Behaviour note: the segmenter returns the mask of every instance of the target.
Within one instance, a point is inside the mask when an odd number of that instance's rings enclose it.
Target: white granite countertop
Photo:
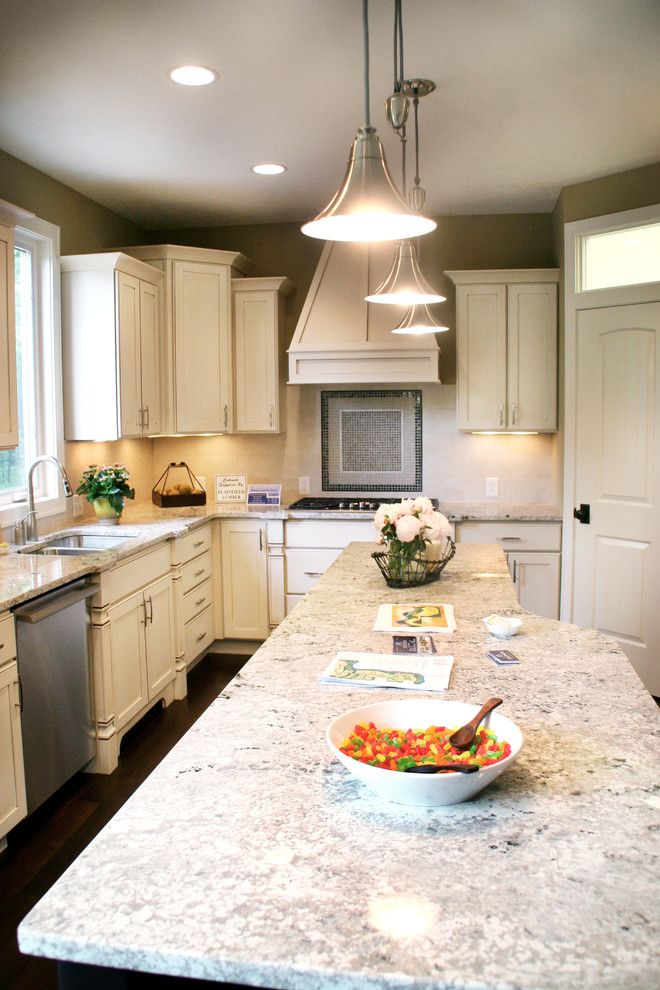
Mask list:
[[[517,605],[502,552],[494,547],[461,544],[438,584],[401,592],[387,589],[364,544],[352,544],[99,835],[22,922],[18,935],[22,951],[62,960],[290,990],[618,990],[649,990],[658,975],[659,713],[617,644],[595,632],[524,614]],[[506,699],[502,710],[521,726],[526,740],[520,758],[491,786],[470,802],[437,810],[398,806],[373,796],[331,756],[323,736],[332,716],[366,701],[392,698],[392,692],[319,684],[319,675],[338,648],[381,652],[387,640],[371,631],[378,603],[397,601],[448,601],[456,606],[457,630],[447,644],[457,659],[447,697],[476,703],[496,694]],[[483,655],[494,646],[480,619],[493,610],[524,615],[523,633],[510,644],[522,662],[516,668],[498,668]]]

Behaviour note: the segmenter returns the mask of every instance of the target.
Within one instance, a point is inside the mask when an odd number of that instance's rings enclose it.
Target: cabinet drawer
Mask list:
[[[457,526],[458,542],[469,543],[485,543],[498,544],[506,551],[559,551],[561,547],[561,523],[525,522],[462,522]]]
[[[14,620],[12,614],[8,614],[0,619],[0,666],[16,657],[16,649],[14,625]]]
[[[287,595],[296,594],[304,594],[314,586],[325,571],[341,553],[340,548],[332,549],[286,549],[286,591]]]
[[[193,588],[212,576],[212,555],[210,551],[206,552],[190,561],[181,568],[182,578],[182,592],[184,595]]]
[[[352,541],[367,542],[375,542],[377,536],[372,520],[345,520],[286,520],[286,547],[307,548],[323,547],[344,548]]]
[[[171,569],[171,553],[169,543],[166,541],[145,553],[137,555],[100,575],[100,595],[94,598],[94,607],[120,601],[146,585],[169,573]]]
[[[199,528],[179,538],[176,542],[176,554],[178,559],[181,563],[185,563],[200,555],[211,548],[212,538],[212,533],[211,526],[207,525]]]
[[[213,604],[213,583],[211,578],[209,578],[183,596],[183,622],[187,623],[210,605]]]
[[[212,605],[185,625],[185,655],[186,663],[190,663],[213,642],[214,609]]]

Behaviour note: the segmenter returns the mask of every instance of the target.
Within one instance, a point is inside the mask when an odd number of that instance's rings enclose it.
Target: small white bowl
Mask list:
[[[510,638],[518,633],[522,625],[522,619],[514,616],[508,617],[492,614],[483,619],[489,632],[497,638],[505,639]]]
[[[462,802],[472,797],[495,780],[517,757],[523,745],[523,734],[514,722],[497,712],[490,713],[482,723],[511,745],[511,755],[470,775],[457,772],[428,775],[388,770],[362,763],[342,753],[339,747],[359,722],[373,722],[378,727],[405,729],[412,728],[425,728],[432,724],[450,727],[464,725],[478,712],[479,705],[450,701],[428,700],[396,700],[369,704],[348,711],[334,719],[328,728],[326,736],[329,747],[338,760],[370,789],[379,796],[396,803],[426,807],[444,806]]]

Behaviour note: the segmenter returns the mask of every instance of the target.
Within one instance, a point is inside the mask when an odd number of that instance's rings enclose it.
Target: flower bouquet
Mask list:
[[[446,517],[434,509],[430,498],[421,497],[413,499],[406,499],[394,504],[382,504],[375,514],[374,525],[380,534],[378,542],[387,549],[372,554],[388,585],[397,588],[421,585],[438,579],[442,571],[455,552],[455,545],[451,537],[451,527]]]
[[[135,490],[129,486],[129,470],[124,464],[100,465],[90,465],[83,471],[81,481],[75,493],[84,495],[93,506],[99,522],[106,525],[118,523],[124,507],[124,498],[135,499]]]

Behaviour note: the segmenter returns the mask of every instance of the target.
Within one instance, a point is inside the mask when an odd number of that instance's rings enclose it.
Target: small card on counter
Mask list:
[[[339,652],[321,675],[321,683],[341,683],[364,687],[389,688],[429,691],[443,691],[448,688],[454,657],[434,655],[406,657],[382,654],[371,654],[347,652]]]
[[[426,635],[414,636],[407,636],[393,635],[393,654],[420,654],[424,655],[437,654],[437,650],[433,638]]]
[[[280,506],[281,502],[281,484],[265,485],[254,485],[252,484],[248,486],[247,501],[247,506],[256,505]]]
[[[396,605],[384,604],[379,607],[373,631],[399,635],[412,636],[426,636],[437,633],[450,634],[454,632],[456,628],[453,606],[448,604],[414,603],[403,605]]]
[[[496,650],[492,651],[489,651],[486,655],[497,664],[501,666],[505,666],[516,665],[520,663],[519,659],[507,650]]]
[[[215,475],[216,503],[245,502],[247,489],[247,477],[244,475],[228,476],[224,475]]]

